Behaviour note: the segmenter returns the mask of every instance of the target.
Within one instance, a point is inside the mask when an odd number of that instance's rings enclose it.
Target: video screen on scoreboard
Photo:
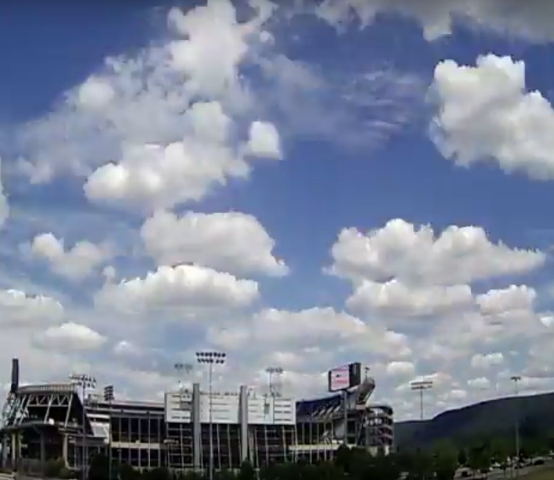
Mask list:
[[[350,388],[350,365],[344,365],[330,370],[328,374],[329,378],[328,385],[328,390],[331,392],[335,392],[343,390]]]
[[[335,392],[353,388],[359,386],[362,380],[362,366],[358,361],[350,364],[334,368],[328,372],[328,392]]]

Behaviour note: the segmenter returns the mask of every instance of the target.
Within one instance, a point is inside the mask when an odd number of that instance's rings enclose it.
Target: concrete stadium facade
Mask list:
[[[199,384],[194,384],[188,389],[166,393],[164,403],[114,400],[108,402],[92,394],[83,402],[74,385],[67,383],[19,386],[12,388],[4,405],[0,435],[2,446],[2,467],[15,470],[40,471],[49,459],[62,458],[70,469],[78,469],[97,451],[111,456],[116,461],[141,469],[166,467],[174,471],[203,470],[209,465],[211,433],[215,469],[236,469],[247,459],[257,468],[272,464],[303,459],[314,461],[331,458],[341,443],[366,448],[373,452],[389,453],[394,445],[392,408],[385,405],[371,405],[369,399],[375,387],[375,380],[367,377],[360,386],[347,393],[347,419],[346,424],[341,394],[311,400],[298,401],[283,396],[259,394],[244,386],[231,392],[204,392]]]

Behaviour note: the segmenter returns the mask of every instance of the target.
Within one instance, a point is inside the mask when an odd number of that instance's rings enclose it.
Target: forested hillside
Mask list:
[[[458,443],[468,442],[477,438],[505,436],[513,434],[516,415],[520,418],[520,433],[522,437],[549,436],[554,430],[554,393],[538,395],[514,397],[492,400],[453,410],[442,413],[430,420],[424,421],[416,421],[398,422],[395,426],[396,444],[401,447],[409,445],[428,446],[438,441],[448,439]]]

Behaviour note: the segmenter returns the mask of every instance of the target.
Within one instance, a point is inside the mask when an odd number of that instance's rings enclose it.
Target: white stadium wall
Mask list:
[[[192,392],[185,392],[181,393],[177,392],[166,392],[164,402],[164,418],[166,423],[188,423],[192,422]]]
[[[240,423],[240,409],[239,402],[240,398],[239,394],[229,393],[222,394],[213,392],[212,396],[211,405],[211,416],[212,423],[219,424],[236,424]],[[200,423],[209,423],[210,417],[210,398],[208,393],[202,392],[200,398]]]
[[[267,425],[271,424],[288,425],[296,425],[296,401],[292,399],[278,398],[266,396],[259,396],[251,395],[248,399],[248,423],[252,424]]]
[[[247,399],[247,416],[249,425],[296,425],[296,400],[287,398],[277,398],[253,393],[249,393]],[[211,403],[211,420],[213,424],[240,424],[240,393],[225,393],[213,392]],[[165,421],[169,423],[192,423],[193,396],[192,392],[166,392],[165,397]],[[210,423],[210,398],[208,392],[200,392],[200,423]]]

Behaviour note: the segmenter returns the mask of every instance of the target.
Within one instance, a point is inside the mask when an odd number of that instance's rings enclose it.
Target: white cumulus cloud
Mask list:
[[[504,364],[504,355],[500,352],[494,352],[496,353],[482,354],[478,354],[473,356],[471,360],[471,366],[475,368],[486,369]]]
[[[218,308],[239,308],[248,306],[258,299],[259,295],[258,284],[250,280],[241,280],[230,274],[218,272],[212,269],[189,265],[180,265],[175,267],[165,266],[159,267],[156,271],[148,273],[144,278],[136,278],[122,281],[116,284],[108,283],[96,294],[96,301],[99,306],[116,309],[126,312],[137,312],[160,309],[175,309],[192,314],[204,310],[212,310]]]
[[[522,172],[533,179],[544,180],[554,180],[554,136],[554,110],[549,102],[539,91],[526,91],[525,66],[524,61],[515,61],[510,57],[500,57],[490,54],[478,58],[475,66],[459,65],[451,60],[442,61],[435,69],[433,92],[437,112],[432,124],[431,137],[445,157],[458,165],[468,167],[480,162],[494,161],[505,173]]]
[[[64,239],[58,239],[51,233],[44,233],[34,237],[31,243],[22,245],[23,252],[30,254],[32,258],[47,262],[53,272],[64,277],[75,280],[82,279],[89,276],[96,270],[112,258],[113,254],[112,248],[105,244],[97,245],[88,241],[80,241],[76,243],[70,248],[66,250]]]
[[[286,274],[288,269],[284,262],[273,255],[274,241],[254,216],[237,212],[214,213],[210,214],[188,212],[181,216],[165,211],[158,211],[144,223],[141,229],[141,236],[145,245],[146,252],[161,265],[175,265],[181,263],[193,263],[229,272],[243,273],[248,272],[259,272],[279,276]]]
[[[372,230],[365,234],[354,228],[345,229],[340,232],[338,239],[332,247],[331,252],[334,262],[331,268],[331,273],[357,281],[365,278],[376,281],[385,281],[392,276],[407,282],[440,285],[455,285],[507,275],[512,275],[530,272],[544,265],[546,257],[542,252],[511,248],[504,244],[491,242],[482,228],[474,226],[460,227],[451,225],[437,235],[430,225],[418,226],[401,219],[396,219],[388,221],[384,227]]]
[[[490,290],[486,293],[478,296],[476,300],[481,310],[484,315],[497,315],[512,311],[528,311],[533,309],[533,305],[537,295],[535,290],[525,285],[516,286],[512,285],[506,288]]]
[[[377,314],[407,318],[427,317],[448,315],[469,308],[473,305],[473,295],[470,287],[466,285],[417,287],[411,288],[394,279],[384,283],[377,283],[365,279],[361,284],[347,300],[347,306],[354,311],[366,315]]]
[[[48,328],[46,331],[36,336],[35,341],[40,347],[47,349],[51,349],[59,351],[87,351],[99,349],[105,343],[106,339],[97,332],[84,325],[77,324],[72,322],[68,322],[58,326]]]
[[[48,326],[53,322],[60,320],[64,317],[64,309],[60,302],[50,297],[43,295],[29,295],[21,290],[0,290],[0,309],[1,313],[0,324],[9,327],[44,326]]]

